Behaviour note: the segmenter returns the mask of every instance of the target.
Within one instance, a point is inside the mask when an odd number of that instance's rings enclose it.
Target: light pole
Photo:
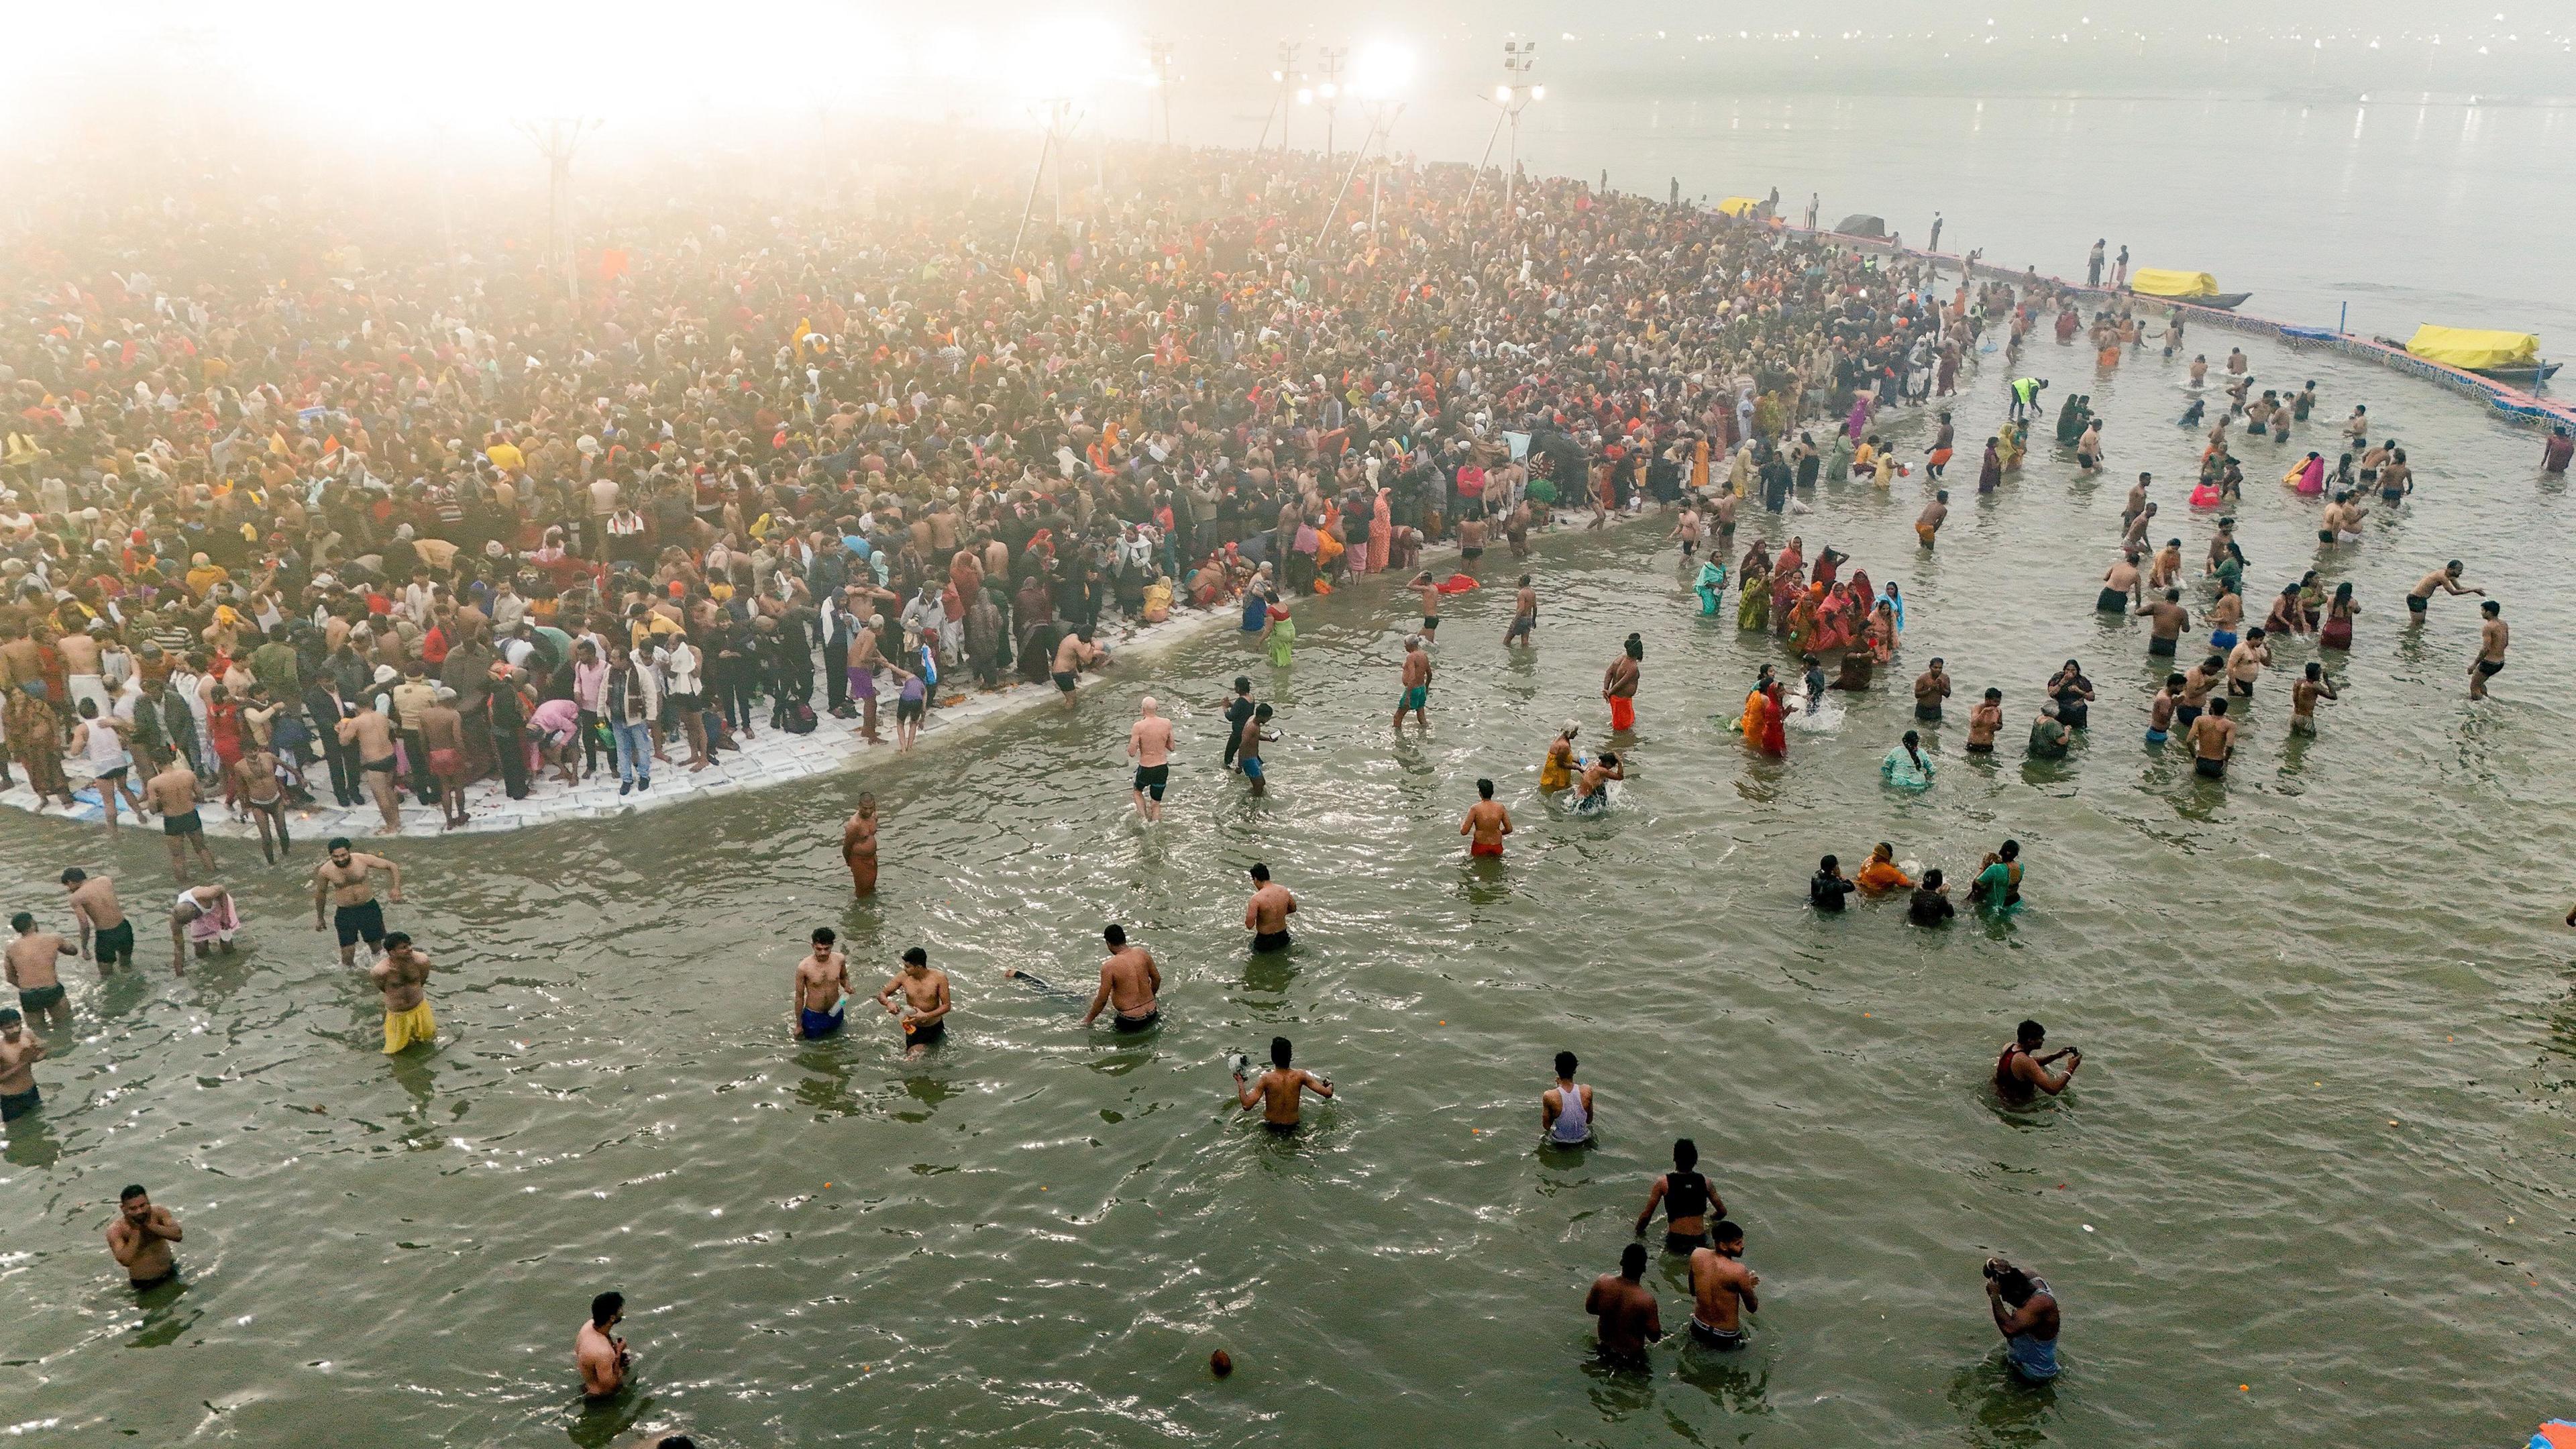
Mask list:
[[[1405,103],[1383,98],[1369,100],[1370,124],[1368,132],[1355,154],[1354,159],[1326,212],[1313,247],[1319,253],[1337,217],[1341,201],[1347,194],[1360,166],[1367,160],[1372,150],[1384,143]],[[1371,228],[1373,233],[1376,223],[1373,175]]]
[[[1311,103],[1311,91],[1295,88],[1298,43],[1282,40],[1278,45],[1276,62],[1271,77],[1279,89],[1272,110],[1265,114],[1264,130],[1254,149],[1256,153],[1265,148],[1272,120],[1274,115],[1280,128],[1282,154],[1288,150],[1288,129],[1292,92],[1296,103]]]
[[[1155,114],[1159,108],[1163,144],[1168,147],[1172,141],[1170,110],[1170,72],[1175,48],[1171,42],[1148,37],[1147,46],[1150,71],[1145,81],[1148,91],[1147,140],[1153,141]]]
[[[1039,187],[1049,174],[1050,159],[1053,163],[1055,224],[1060,227],[1063,219],[1062,199],[1063,145],[1079,121],[1070,99],[1058,98],[1046,102],[1044,133],[1037,165],[1006,266],[1014,265],[1030,219]]]
[[[1325,46],[1319,50],[1319,61],[1323,79],[1316,92],[1324,101],[1327,114],[1327,136],[1326,159],[1330,160],[1334,153],[1334,126],[1340,89],[1340,80],[1349,52],[1347,46]]]
[[[1544,99],[1545,87],[1529,83],[1529,75],[1534,66],[1537,43],[1507,41],[1505,45],[1504,68],[1507,80],[1497,86],[1494,95],[1509,125],[1510,143],[1506,166],[1504,214],[1507,226],[1512,218],[1516,189],[1518,132],[1521,113],[1532,102]]]
[[[532,142],[549,163],[549,179],[547,252],[549,264],[560,268],[573,306],[579,305],[579,286],[574,241],[571,232],[571,164],[583,136],[603,124],[595,118],[557,118],[542,123],[524,120],[513,123]]]

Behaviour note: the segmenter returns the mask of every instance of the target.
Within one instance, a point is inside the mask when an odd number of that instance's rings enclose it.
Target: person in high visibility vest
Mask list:
[[[2037,415],[2039,393],[2050,385],[2047,379],[2023,377],[2011,380],[2010,387],[2013,399],[2008,415],[2013,421]]]

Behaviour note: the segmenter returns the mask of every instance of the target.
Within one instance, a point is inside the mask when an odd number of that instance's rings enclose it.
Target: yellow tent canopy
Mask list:
[[[1730,196],[1718,202],[1715,209],[1718,213],[1726,216],[1739,218],[1749,216],[1762,204],[1759,198],[1740,196]]]
[[[2490,330],[2452,328],[2423,324],[2406,344],[2406,350],[2411,354],[2463,369],[2498,368],[2530,363],[2537,357],[2539,342],[2535,334]]]
[[[2153,296],[2179,298],[2209,297],[2217,295],[2220,289],[2214,276],[2205,272],[2190,272],[2160,269],[2141,269],[2132,274],[2129,286],[2133,292]]]

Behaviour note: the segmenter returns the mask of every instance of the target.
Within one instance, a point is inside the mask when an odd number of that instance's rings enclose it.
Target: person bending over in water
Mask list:
[[[2055,1343],[2061,1327],[2059,1307],[2045,1280],[2018,1268],[1999,1258],[1992,1258],[1983,1267],[1993,1321],[2006,1340],[2005,1362],[2019,1378],[2032,1382],[2047,1382],[2059,1374]]]
[[[1575,786],[1573,809],[1580,814],[1602,813],[1608,809],[1609,801],[1606,785],[1608,781],[1625,779],[1623,766],[1615,753],[1606,751],[1587,765]]]
[[[2013,1105],[2026,1105],[2034,1101],[2038,1091],[2057,1096],[2069,1085],[2082,1060],[2080,1050],[2069,1048],[2043,1055],[2038,1054],[2045,1041],[2045,1028],[2033,1019],[2020,1022],[2015,1041],[2007,1046],[1997,1059],[1993,1081],[1999,1096]],[[2062,1059],[2069,1061],[2064,1071],[2052,1075],[2046,1067]]]
[[[1081,1022],[1087,1029],[1105,1008],[1113,1008],[1112,1025],[1118,1032],[1145,1031],[1160,1020],[1156,994],[1162,979],[1149,951],[1130,943],[1122,926],[1113,922],[1105,927],[1102,934],[1110,953],[1102,963],[1098,988]]]
[[[1658,1177],[1651,1187],[1648,1201],[1636,1220],[1635,1233],[1644,1235],[1659,1204],[1665,1209],[1667,1225],[1664,1248],[1667,1253],[1686,1253],[1705,1243],[1709,1215],[1725,1216],[1724,1204],[1707,1178],[1695,1170],[1699,1154],[1693,1139],[1683,1138],[1673,1143],[1674,1170]]]
[[[1589,1144],[1593,1118],[1593,1089],[1588,1085],[1579,1085],[1574,1081],[1579,1060],[1572,1051],[1559,1051],[1554,1058],[1555,1085],[1542,1093],[1542,1128],[1545,1141],[1554,1146],[1580,1146]]]
[[[1721,1220],[1714,1225],[1711,1244],[1692,1251],[1688,1271],[1695,1304],[1689,1331],[1693,1340],[1723,1352],[1743,1348],[1747,1341],[1740,1314],[1758,1312],[1758,1275],[1741,1261],[1744,1245],[1743,1229],[1731,1220]]]
[[[1293,1133],[1301,1123],[1300,1106],[1303,1093],[1310,1091],[1319,1097],[1329,1099],[1335,1094],[1329,1079],[1292,1066],[1292,1045],[1286,1037],[1274,1037],[1270,1045],[1271,1069],[1248,1081],[1240,1067],[1233,1073],[1240,1110],[1262,1109],[1264,1127],[1277,1134]]]

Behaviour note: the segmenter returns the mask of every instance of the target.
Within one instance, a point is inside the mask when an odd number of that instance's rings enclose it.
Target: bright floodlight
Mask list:
[[[1541,101],[1545,100],[1546,88],[1542,85],[1532,87],[1531,95],[1533,100]]]
[[[1296,94],[1296,101],[1302,105],[1311,105],[1315,99],[1315,92],[1310,88],[1300,88]]]
[[[1375,42],[1363,48],[1355,58],[1352,68],[1352,91],[1362,96],[1372,98],[1390,98],[1404,89],[1412,80],[1416,66],[1416,54],[1408,47],[1390,42]]]
[[[1499,84],[1494,88],[1494,99],[1499,103],[1508,103],[1512,97],[1512,89],[1509,85]]]

